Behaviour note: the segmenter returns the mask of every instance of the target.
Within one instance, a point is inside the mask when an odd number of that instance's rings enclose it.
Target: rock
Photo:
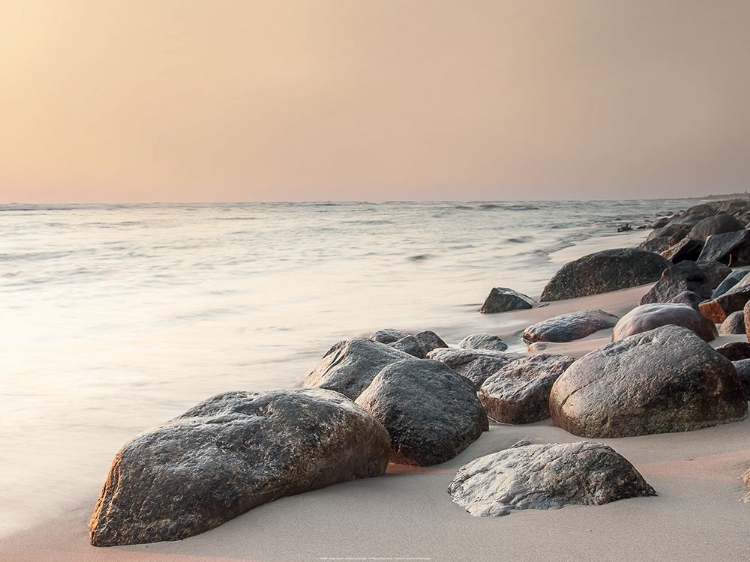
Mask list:
[[[614,328],[612,340],[617,341],[639,333],[646,332],[655,328],[668,325],[681,326],[692,331],[707,342],[713,341],[718,335],[715,324],[694,309],[684,304],[660,303],[652,303],[638,306],[622,317]]]
[[[667,301],[668,303],[677,304],[684,304],[692,308],[697,311],[699,311],[699,305],[703,300],[700,296],[695,293],[691,291],[684,291]]]
[[[748,341],[750,341],[750,300],[743,308],[743,313],[745,321],[745,329],[747,336]]]
[[[391,461],[396,463],[423,466],[438,464],[453,458],[479,437],[483,431],[488,430],[488,421],[486,413],[479,402],[471,382],[456,373],[445,364],[431,360],[399,362],[385,367],[373,380],[371,385],[357,398],[356,403],[369,412],[385,426],[391,438]]]
[[[747,411],[747,404],[734,366],[691,331],[681,327],[668,325],[609,344],[590,353],[578,360],[557,379],[550,394],[550,411],[554,424],[575,435],[596,438],[625,437],[649,434],[687,431],[743,419]]]
[[[675,264],[683,262],[687,260],[692,261],[696,261],[700,255],[704,245],[703,240],[698,240],[687,237],[684,238],[676,244],[661,252],[662,257]]]
[[[380,422],[338,393],[319,389],[297,390],[264,393],[230,392],[210,398],[182,415],[131,440],[116,454],[90,523],[90,541],[95,547],[178,540],[209,530],[259,505],[284,497],[355,479],[381,475],[386,471],[390,446],[388,434]]]
[[[670,217],[659,217],[651,226],[652,229],[660,229],[667,225],[670,221]]]
[[[690,208],[670,221],[670,225],[683,225],[690,226],[691,228],[706,218],[711,217],[717,214],[717,210],[709,204],[701,204]]]
[[[750,359],[741,359],[743,360],[734,361],[733,363],[737,372],[746,400],[750,400]]]
[[[420,359],[424,359],[431,350],[439,348],[447,348],[447,345],[438,335],[431,331],[424,331],[414,335],[409,335],[389,345],[394,348],[409,354]]]
[[[670,238],[665,237],[663,238],[650,238],[638,245],[638,249],[658,254],[662,254],[674,246]]]
[[[400,330],[392,329],[382,329],[375,332],[371,335],[369,339],[385,344],[389,344],[397,341],[408,336],[408,333]]]
[[[638,246],[639,249],[652,252],[660,253],[668,250],[683,239],[691,229],[691,226],[675,224],[669,224],[663,228],[651,232],[646,240]]]
[[[716,351],[731,361],[736,361],[744,359],[750,359],[750,343],[744,342],[730,342],[714,349]]]
[[[696,224],[692,229],[688,235],[689,238],[700,240],[705,242],[709,236],[713,235],[739,231],[744,229],[745,225],[732,216],[725,214],[718,214],[711,217],[707,217]]]
[[[555,380],[576,360],[572,357],[562,355],[536,354],[510,363],[485,380],[479,391],[479,399],[490,417],[499,423],[521,424],[534,422],[549,418],[549,394]]]
[[[500,516],[509,514],[511,510],[560,508],[567,504],[582,505],[599,505],[622,499],[643,496],[655,496],[656,492],[627,460],[606,445],[589,442],[560,444],[525,444],[479,458],[461,467],[447,489],[453,501],[475,516]]]
[[[718,261],[736,267],[750,265],[750,230],[745,229],[733,232],[709,236],[699,257],[699,261]]]
[[[510,363],[526,356],[521,354],[513,353],[507,353],[484,350],[437,349],[428,354],[428,358],[444,363],[458,373],[471,381],[477,392],[487,378]]]
[[[750,502],[750,468],[740,477],[748,491],[748,493],[743,497],[742,501],[746,503]]]
[[[506,343],[498,336],[486,333],[478,333],[469,335],[459,342],[458,346],[462,349],[480,349],[504,352],[508,347]]]
[[[672,264],[658,254],[636,249],[614,249],[594,253],[568,263],[557,272],[543,290],[540,300],[545,302],[586,296],[623,289],[657,281],[665,269]]]
[[[559,315],[533,325],[525,329],[522,335],[523,340],[529,343],[542,341],[551,342],[567,342],[584,338],[602,329],[612,328],[618,322],[618,317],[601,310],[593,309],[580,311]]]
[[[711,294],[710,299],[714,299],[724,294],[740,282],[750,273],[750,269],[740,269],[738,270],[731,271]]]
[[[497,313],[522,309],[529,309],[533,307],[533,299],[525,295],[508,288],[497,287],[492,289],[480,310],[481,313]]]
[[[721,325],[719,329],[719,335],[741,334],[745,334],[745,323],[743,311],[736,311],[727,316],[726,320]]]
[[[724,322],[729,314],[743,309],[750,299],[750,286],[744,286],[740,287],[739,284],[734,287],[722,295],[710,301],[702,302],[699,306],[700,313],[708,318],[715,323],[720,324]]]
[[[662,272],[661,277],[645,295],[640,299],[639,304],[660,303],[666,302],[673,298],[683,291],[690,291],[699,295],[702,300],[709,299],[712,292],[732,270],[725,265],[717,262],[708,262],[698,263],[690,261],[684,261],[677,264],[671,265]]]
[[[306,377],[301,385],[305,388],[318,387],[336,391],[341,393],[353,400],[370,385],[373,379],[386,365],[407,359],[417,361],[413,356],[384,344],[364,338],[353,338],[334,347]]]

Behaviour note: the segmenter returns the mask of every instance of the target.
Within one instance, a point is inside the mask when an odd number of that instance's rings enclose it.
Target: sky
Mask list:
[[[0,203],[100,203],[224,201],[610,199],[693,196],[745,191],[750,183],[750,2],[741,0],[35,0],[0,0]]]

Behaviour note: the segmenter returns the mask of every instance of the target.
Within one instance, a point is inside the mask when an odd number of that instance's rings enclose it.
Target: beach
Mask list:
[[[745,560],[750,549],[750,536],[747,532],[748,505],[740,501],[746,491],[739,477],[750,465],[750,420],[693,431],[612,439],[592,439],[608,445],[628,459],[656,491],[659,496],[627,499],[600,506],[566,506],[562,509],[513,511],[508,517],[474,518],[451,501],[446,489],[459,467],[475,458],[507,448],[522,439],[537,443],[582,441],[546,420],[526,425],[491,424],[490,430],[451,461],[432,467],[408,467],[390,464],[384,476],[341,484],[268,503],[203,534],[179,541],[145,545],[98,548],[89,545],[87,523],[100,488],[93,485],[84,501],[64,515],[4,538],[0,544],[0,560],[11,562],[47,560],[63,561],[186,561],[425,560],[534,560],[549,557],[559,560]],[[492,331],[510,344],[510,350],[521,350],[520,331],[526,326],[561,313],[595,307],[620,316],[635,306],[649,285],[594,296],[554,302],[531,309],[500,314],[475,316],[479,331]],[[551,254],[552,261],[561,265],[575,257],[612,247],[612,236],[594,238]],[[608,342],[612,332],[604,330],[570,344],[556,344],[546,351],[580,356]],[[635,246],[647,236],[645,230],[617,237],[618,246]],[[746,341],[745,336],[722,336],[710,344],[715,347],[730,341]]]

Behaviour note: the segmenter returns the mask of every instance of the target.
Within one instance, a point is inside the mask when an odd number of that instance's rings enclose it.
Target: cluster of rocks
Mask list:
[[[714,205],[702,205],[658,222],[653,233],[640,249],[616,249],[591,254],[562,267],[544,289],[540,301],[568,299],[653,283],[637,307],[620,318],[605,311],[590,309],[555,316],[526,328],[520,336],[530,347],[594,337],[601,329],[613,334],[611,342],[578,359],[555,353],[508,353],[508,344],[492,333],[471,334],[451,348],[432,330],[411,334],[391,328],[336,343],[306,376],[300,389],[263,393],[231,392],[212,397],[186,413],[128,442],[116,455],[90,523],[90,540],[98,546],[177,540],[208,530],[263,503],[344,481],[382,475],[389,463],[428,466],[446,462],[465,450],[489,428],[489,419],[506,424],[525,424],[547,419],[574,435],[587,438],[609,438],[691,430],[745,418],[750,394],[750,342],[734,342],[713,350],[709,344],[719,333],[746,334],[750,311],[750,275],[729,268],[750,260],[750,239],[744,235],[750,204],[735,201]],[[567,503],[587,505],[656,494],[634,467],[608,446],[586,441],[566,444],[521,444],[463,465],[449,486],[452,499],[475,516],[504,515],[515,509],[559,507]],[[508,288],[493,288],[480,312],[493,313],[539,306],[533,299]]]

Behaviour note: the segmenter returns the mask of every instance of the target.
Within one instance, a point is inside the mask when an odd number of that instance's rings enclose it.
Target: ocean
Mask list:
[[[640,201],[305,203],[243,204],[59,205],[0,205],[0,348],[0,537],[83,505],[92,509],[114,454],[128,438],[171,418],[215,393],[239,389],[258,391],[296,386],[334,342],[388,327],[410,331],[433,330],[451,345],[473,332],[494,330],[503,315],[479,315],[478,309],[493,286],[511,287],[535,298],[560,265],[553,259],[555,252],[592,237],[609,236],[617,248],[616,227],[628,221],[634,227],[701,202],[697,200],[648,200]]]

